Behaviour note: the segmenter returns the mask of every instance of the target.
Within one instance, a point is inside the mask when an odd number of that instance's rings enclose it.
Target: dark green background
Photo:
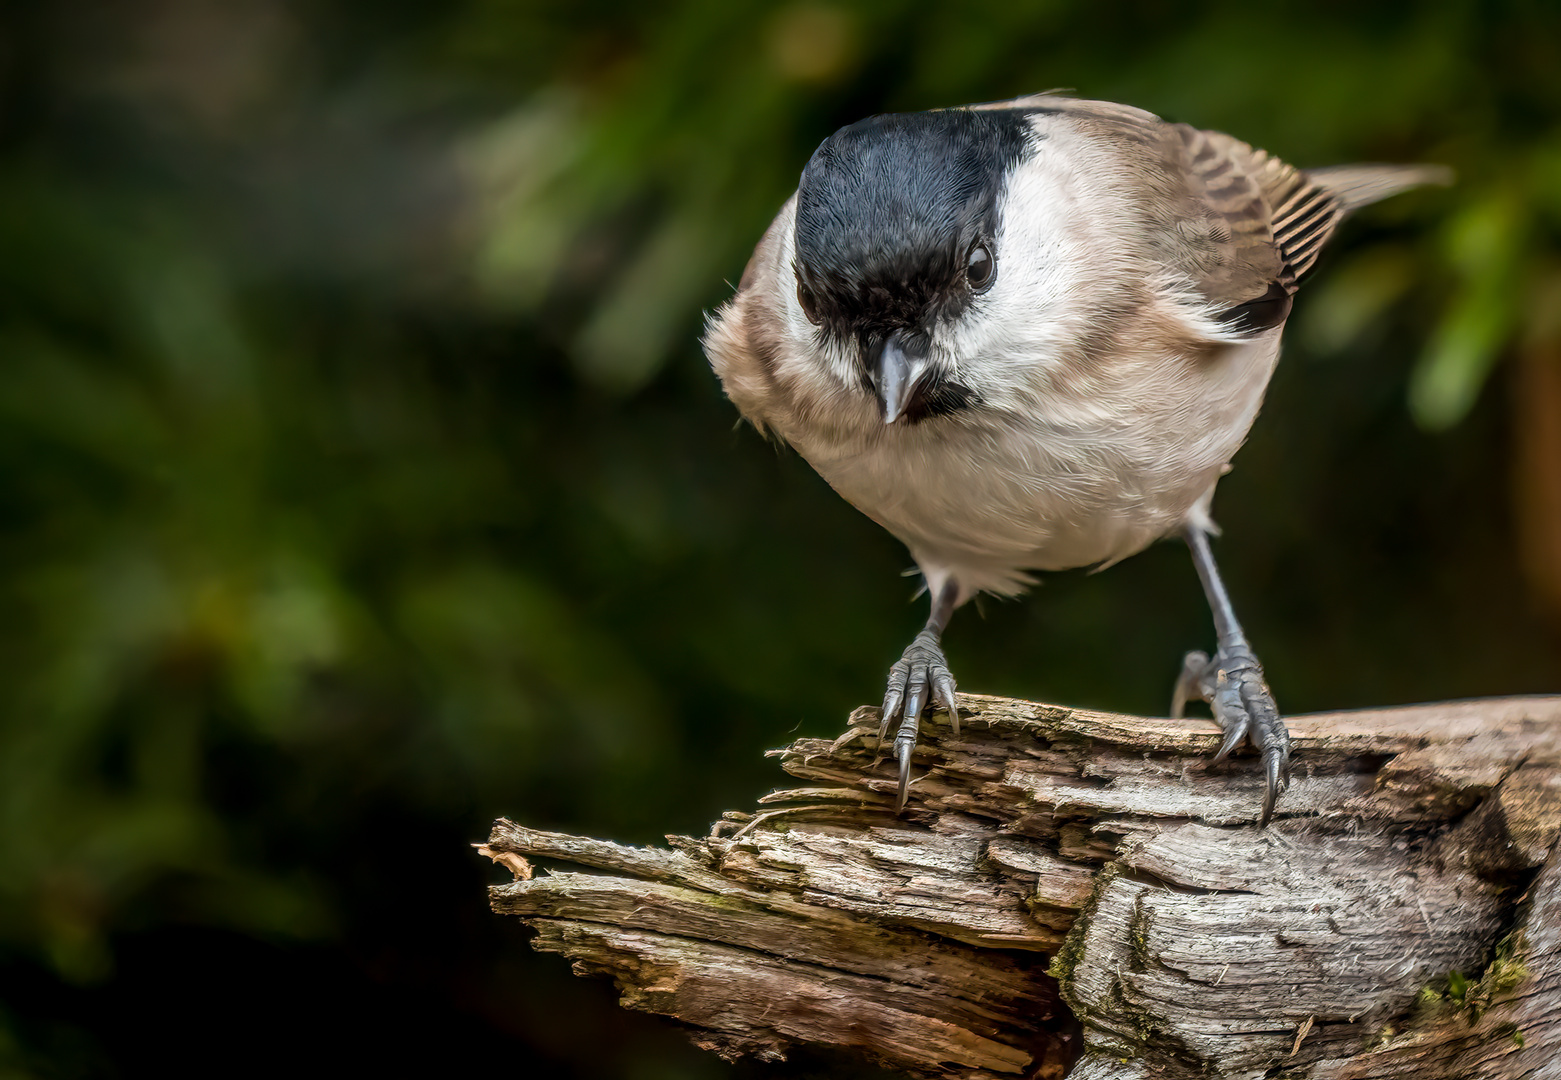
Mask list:
[[[640,842],[704,827],[783,779],[760,752],[800,734],[827,735],[867,699],[921,620],[899,545],[833,495],[799,459],[738,428],[696,346],[703,312],[718,304],[818,140],[858,117],[1067,87],[1236,134],[1304,166],[1358,160],[1446,162],[1461,183],[1376,206],[1347,227],[1300,300],[1266,410],[1216,504],[1228,581],[1283,708],[1298,711],[1561,688],[1561,632],[1516,558],[1511,360],[1561,340],[1561,7],[1545,2],[1399,4],[777,3],[470,0],[65,0],[3,5],[0,60],[0,1077],[383,1074],[717,1077],[733,1071],[659,1022],[631,1015],[487,913],[483,885],[501,876],[469,851],[494,816]],[[1055,575],[1029,599],[960,613],[948,641],[962,687],[1129,711],[1162,711],[1183,650],[1212,644],[1210,623],[1184,550],[1168,543],[1098,576]],[[841,1071],[847,1063],[807,1062],[745,1075]]]

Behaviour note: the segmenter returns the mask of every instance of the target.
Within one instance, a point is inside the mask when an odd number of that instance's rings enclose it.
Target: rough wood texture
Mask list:
[[[536,928],[535,947],[573,957],[577,972],[613,978],[626,1006],[671,1016],[692,1028],[696,1043],[724,1054],[778,1058],[797,1043],[849,1049],[920,1076],[1109,1078],[1276,1077],[1336,1080],[1561,1077],[1561,861],[1553,855],[1561,825],[1561,698],[1506,699],[1290,718],[1297,774],[1268,829],[1256,828],[1262,785],[1254,759],[1207,765],[1218,739],[1209,722],[1146,719],[965,695],[959,736],[941,715],[926,722],[910,807],[895,816],[889,764],[873,765],[878,711],[859,709],[839,740],[801,740],[775,755],[803,786],[765,796],[755,813],[729,812],[707,838],[669,837],[668,849],[648,849],[536,831],[501,819],[481,851],[512,869],[515,881],[492,887],[492,907]],[[530,859],[591,869],[534,876]]]

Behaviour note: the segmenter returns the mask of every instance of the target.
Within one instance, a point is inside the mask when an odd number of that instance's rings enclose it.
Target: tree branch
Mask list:
[[[695,1042],[723,1054],[779,1058],[794,1044],[850,1049],[922,1076],[1056,1078],[1303,1077],[1317,1079],[1538,1076],[1561,1047],[1561,861],[1552,856],[1561,827],[1561,698],[1503,699],[1289,718],[1297,774],[1268,829],[1256,828],[1263,785],[1255,758],[1208,765],[1219,738],[1209,722],[1145,719],[966,694],[957,737],[942,716],[926,721],[910,807],[896,816],[889,764],[875,764],[877,709],[860,708],[839,740],[801,740],[774,755],[803,786],[762,797],[755,812],[728,812],[706,838],[668,837],[670,847],[646,849],[532,830],[501,819],[481,851],[510,867],[516,880],[491,888],[493,910],[522,917],[536,932],[535,947],[573,957],[577,973],[613,978],[626,1006],[673,1017],[693,1029]],[[533,877],[532,858],[591,869]]]

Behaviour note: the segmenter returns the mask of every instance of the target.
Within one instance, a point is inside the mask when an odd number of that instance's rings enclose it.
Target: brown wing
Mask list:
[[[1303,171],[1225,134],[1173,124],[1169,130],[1179,148],[1179,160],[1190,193],[1216,224],[1211,264],[1198,281],[1201,290],[1213,301],[1232,304],[1223,320],[1257,331],[1279,323],[1288,312],[1289,299],[1349,211],[1419,185],[1449,182],[1448,170],[1432,166],[1355,165]]]
[[[1261,323],[1272,325],[1285,318],[1296,281],[1274,226],[1274,208],[1297,184],[1298,170],[1229,136],[1177,124],[1165,128],[1165,148],[1168,171],[1181,180],[1188,200],[1181,221],[1170,223],[1173,238],[1164,246],[1171,265],[1180,268],[1204,296],[1233,313],[1229,319],[1256,330],[1255,316],[1262,315]],[[1251,303],[1266,305],[1260,312],[1245,307]]]

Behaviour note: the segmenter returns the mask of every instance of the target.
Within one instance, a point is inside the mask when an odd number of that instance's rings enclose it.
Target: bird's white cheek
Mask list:
[[[1066,363],[1072,346],[1089,333],[1106,300],[1126,271],[1113,257],[1114,246],[1100,225],[1116,216],[1108,198],[1087,188],[1067,160],[1054,158],[1029,164],[1011,178],[997,236],[997,276],[990,290],[978,298],[952,329],[950,344],[963,380],[995,404],[1047,375],[1048,369]]]

